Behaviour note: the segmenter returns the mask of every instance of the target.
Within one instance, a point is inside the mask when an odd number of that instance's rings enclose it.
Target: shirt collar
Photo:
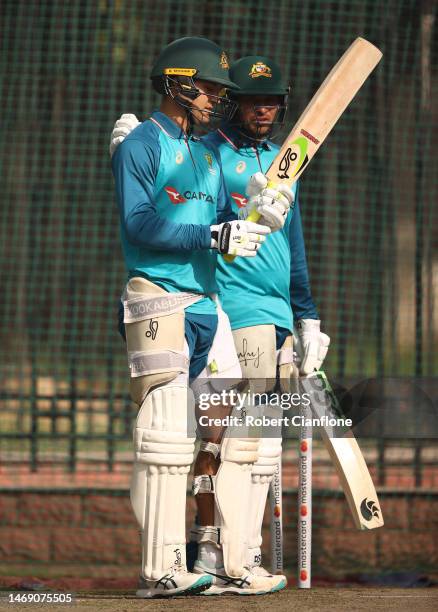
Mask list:
[[[179,139],[187,139],[187,134],[183,131],[181,127],[176,124],[172,119],[165,114],[159,111],[153,111],[151,116],[159,125],[164,132],[172,138]]]
[[[261,149],[270,151],[272,148],[272,146],[268,139],[257,143],[253,140],[247,137],[240,131],[235,128],[235,127],[228,124],[225,124],[220,127],[220,131],[222,131],[233,144],[237,149],[246,148]]]

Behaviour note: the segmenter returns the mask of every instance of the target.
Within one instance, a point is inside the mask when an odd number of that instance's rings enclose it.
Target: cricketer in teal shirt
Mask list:
[[[218,291],[215,275],[218,251],[211,249],[210,225],[235,219],[224,179],[220,157],[213,143],[193,136],[187,137],[178,125],[162,112],[154,112],[149,120],[142,123],[127,136],[117,149],[111,160],[120,212],[122,248],[129,277],[142,276],[171,292],[191,292],[208,296]],[[216,314],[216,305],[210,297],[206,297],[187,308],[186,312],[198,314]]]
[[[250,260],[236,258],[232,264],[226,263],[222,257],[218,257],[216,278],[219,286],[221,303],[230,320],[233,329],[264,324],[273,324],[278,328],[292,331],[293,315],[297,319],[319,319],[318,313],[311,294],[306,258],[299,202],[299,181],[292,186],[295,198],[283,229],[269,235],[257,257]],[[219,150],[226,184],[231,196],[233,211],[237,213],[246,203],[245,189],[251,175],[260,172],[265,174],[280,149],[278,145],[268,140],[258,143],[245,137],[243,133],[230,126],[226,126],[203,138],[203,141],[215,146]]]

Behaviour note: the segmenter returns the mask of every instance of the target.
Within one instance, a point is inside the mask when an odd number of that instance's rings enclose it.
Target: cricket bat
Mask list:
[[[340,117],[382,57],[382,53],[377,47],[359,36],[346,51],[329,73],[294,126],[267,172],[268,186],[274,186],[279,181],[284,182],[291,187],[301,175]],[[260,215],[254,211],[248,215],[247,221],[258,222]],[[224,259],[228,262],[232,262],[236,256],[225,254]]]
[[[360,530],[374,529],[383,526],[384,522],[376,491],[366,463],[354,435],[350,431],[341,437],[334,437],[330,427],[321,427],[322,439],[333,462],[349,505],[355,525]],[[324,414],[328,417],[337,417],[342,416],[342,410],[324,372],[317,371],[300,380],[300,384],[310,394],[312,410],[315,416],[321,418]]]

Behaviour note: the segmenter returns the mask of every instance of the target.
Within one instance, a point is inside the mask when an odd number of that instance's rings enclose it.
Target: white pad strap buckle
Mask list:
[[[211,453],[214,457],[216,459],[220,452],[220,444],[209,442],[202,441],[200,445],[200,451]]]
[[[190,531],[190,538],[195,541],[199,544],[208,542],[220,546],[221,544],[221,531],[220,527],[194,525]]]
[[[283,347],[277,351],[277,362],[278,366],[280,366],[284,364],[289,364],[294,362],[294,355],[293,348],[291,347]]]
[[[211,475],[200,475],[193,478],[192,490],[192,494],[196,495],[199,493],[214,493],[214,484],[215,476]]]

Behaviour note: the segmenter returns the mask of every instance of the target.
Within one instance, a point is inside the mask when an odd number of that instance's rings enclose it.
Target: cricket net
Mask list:
[[[375,380],[392,376],[410,384],[412,405],[416,405],[415,389],[427,377],[426,407],[437,397],[430,382],[437,373],[438,311],[438,233],[437,182],[434,153],[438,138],[436,5],[429,0],[278,0],[273,4],[258,0],[162,1],[76,0],[67,3],[44,0],[3,0],[0,10],[2,128],[0,134],[0,192],[2,199],[0,258],[2,297],[0,304],[0,459],[0,485],[6,492],[4,531],[13,534],[25,515],[22,504],[41,509],[27,530],[51,528],[43,562],[50,565],[65,553],[65,564],[93,559],[96,543],[70,554],[63,552],[63,529],[78,529],[78,541],[86,525],[108,529],[103,508],[120,498],[124,505],[129,478],[131,424],[135,411],[127,395],[127,366],[123,344],[117,332],[117,304],[125,280],[108,146],[113,123],[121,113],[132,112],[142,119],[159,103],[147,75],[161,47],[185,35],[205,35],[221,44],[233,59],[258,52],[277,59],[292,87],[285,136],[333,65],[357,35],[365,37],[382,50],[384,58],[332,132],[302,178],[300,201],[313,296],[332,343],[324,369],[345,387],[364,379]],[[433,433],[426,423],[404,440],[366,440],[365,451],[379,487],[386,487],[389,522],[400,543],[412,531],[411,545],[384,549],[388,531],[356,545],[372,559],[370,572],[394,567],[430,569],[437,559],[430,552],[429,522],[437,491],[436,442],[426,439]],[[347,512],[324,456],[316,454],[322,510],[314,516],[321,572],[330,573],[330,561],[320,560],[343,527],[339,515]],[[285,451],[287,489],[296,489],[296,453],[291,443]],[[30,544],[8,553],[7,562],[41,561]],[[337,527],[326,533],[328,515],[337,516]],[[354,563],[342,548],[345,566]],[[24,497],[30,487],[38,487],[30,499]],[[296,523],[291,500],[289,524]]]

